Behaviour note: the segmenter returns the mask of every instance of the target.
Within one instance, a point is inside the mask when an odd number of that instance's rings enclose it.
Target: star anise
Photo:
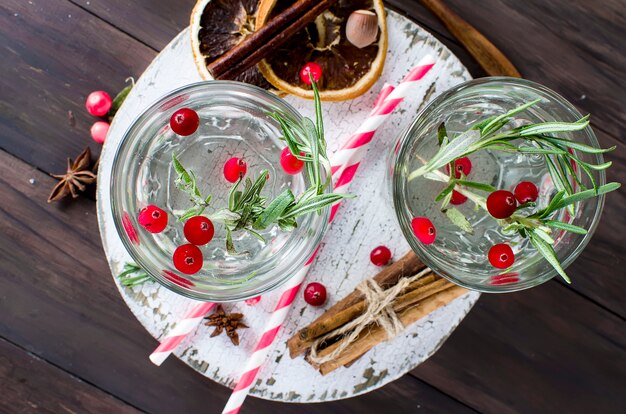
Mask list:
[[[88,146],[73,162],[68,158],[67,172],[63,175],[57,175],[51,174],[51,176],[60,180],[60,181],[53,189],[48,199],[48,203],[57,201],[71,194],[73,198],[77,198],[79,192],[83,192],[88,184],[95,182],[97,178],[96,174],[90,169],[91,159],[91,154],[90,149]]]
[[[211,337],[217,336],[225,330],[227,335],[235,346],[239,346],[239,336],[236,329],[249,327],[240,320],[245,316],[241,313],[234,313],[226,314],[221,305],[218,305],[216,312],[205,318],[209,321],[204,325],[209,326],[215,326],[215,330],[212,332]]]

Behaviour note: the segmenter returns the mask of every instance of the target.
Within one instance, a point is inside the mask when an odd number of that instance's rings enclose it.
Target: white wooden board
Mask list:
[[[419,59],[429,52],[438,59],[434,69],[377,134],[351,188],[359,197],[343,204],[326,238],[307,280],[324,282],[330,293],[329,306],[352,291],[359,282],[380,270],[369,262],[369,253],[375,246],[383,244],[391,248],[397,259],[410,249],[400,231],[392,207],[385,174],[387,159],[392,143],[426,103],[447,89],[470,78],[468,72],[453,54],[430,34],[403,16],[391,11],[388,15],[390,49],[382,77],[368,93],[352,101],[323,104],[325,124],[331,154],[355,130],[371,108],[377,93],[385,82],[397,84]],[[294,402],[319,402],[351,397],[377,388],[401,376],[425,360],[436,351],[469,311],[480,295],[472,291],[408,328],[403,334],[375,348],[349,368],[343,368],[323,377],[300,358],[291,360],[286,352],[286,341],[296,330],[321,314],[325,309],[307,306],[301,296],[297,299],[268,361],[261,370],[251,394],[266,399]],[[123,136],[133,119],[157,99],[175,88],[201,80],[195,68],[190,47],[189,32],[186,28],[156,58],[141,77],[115,118],[101,156],[98,191],[98,218],[104,247],[113,275],[119,274],[124,263],[130,260],[115,230],[109,198],[112,161]],[[251,307],[243,303],[225,305],[226,310],[243,312],[250,329],[240,330],[241,346],[235,347],[225,335],[209,338],[212,328],[203,326],[182,343],[176,354],[183,361],[206,376],[226,386],[233,387],[245,360],[259,338],[263,325],[278,297],[277,291],[264,296],[259,304]],[[153,282],[130,289],[118,286],[122,296],[135,316],[155,338],[161,338],[192,305],[193,301],[177,295]],[[287,96],[287,101],[305,116],[313,116],[313,102]],[[153,349],[146,349],[146,359]]]

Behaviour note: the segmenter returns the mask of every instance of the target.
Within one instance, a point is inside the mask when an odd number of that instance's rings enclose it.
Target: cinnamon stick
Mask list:
[[[359,290],[355,290],[330,308],[322,315],[306,327],[297,332],[293,337],[288,340],[288,346],[291,358],[294,358],[302,353],[310,344],[312,340],[330,331],[328,327],[333,325],[333,320],[343,311],[364,300],[364,296]],[[377,274],[373,279],[381,288],[386,289],[396,284],[400,278],[417,274],[417,273],[426,266],[417,257],[413,251],[409,251],[406,255]]]
[[[335,4],[338,0],[299,0],[276,16],[245,39],[236,46],[206,66],[214,79],[232,79],[257,63],[288,40],[296,33],[310,23],[325,10]]]
[[[346,352],[339,355],[333,360],[317,366],[308,359],[309,363],[318,368],[321,374],[325,375],[346,364],[350,363],[365,353],[378,344],[387,339],[387,332],[377,324],[373,323],[364,330],[364,334],[360,336],[347,348]],[[444,306],[467,292],[464,288],[454,285],[442,291],[423,300],[416,306],[409,307],[398,313],[398,317],[404,326],[408,326],[439,308]],[[318,352],[318,356],[324,356],[329,354],[341,344],[341,340]]]

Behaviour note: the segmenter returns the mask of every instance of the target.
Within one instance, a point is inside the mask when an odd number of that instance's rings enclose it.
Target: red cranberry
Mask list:
[[[242,159],[236,157],[232,157],[224,164],[224,168],[223,170],[225,179],[232,183],[236,182],[239,178],[244,176],[247,171],[247,166],[246,162]]]
[[[472,169],[472,163],[468,157],[462,157],[454,160],[455,174],[455,178],[461,178],[461,173],[466,176],[468,176]],[[446,166],[446,172],[450,175],[450,168],[448,163]]]
[[[428,218],[424,217],[417,217],[412,220],[412,228],[415,235],[422,243],[426,244],[430,244],[434,242],[436,238],[436,230],[432,222]]]
[[[203,216],[194,216],[187,220],[184,226],[184,234],[188,242],[195,245],[204,245],[210,242],[214,235],[214,226],[211,220]]]
[[[173,263],[177,270],[186,274],[195,274],[203,267],[203,258],[201,250],[197,246],[190,244],[186,244],[178,247],[173,254]]]
[[[488,258],[491,265],[499,269],[504,269],[509,267],[513,264],[515,260],[513,251],[511,247],[507,244],[496,244],[489,249]]]
[[[304,291],[304,298],[307,303],[313,306],[319,306],[323,305],[326,301],[327,297],[327,292],[325,286],[320,283],[314,282],[307,285]]]
[[[107,114],[110,109],[112,105],[112,100],[109,94],[103,91],[94,91],[88,95],[85,106],[87,110],[91,115],[96,116],[103,116]]]
[[[288,147],[286,147],[281,151],[280,158],[280,163],[284,171],[288,174],[293,175],[297,174],[303,170],[304,166],[304,161],[301,160],[294,156]],[[302,156],[305,154],[301,152],[300,155]]]
[[[488,211],[494,218],[503,219],[510,217],[515,211],[517,207],[517,203],[514,194],[505,190],[498,190],[491,193],[488,197],[486,201]]]
[[[451,204],[455,205],[459,205],[464,203],[467,201],[467,197],[455,190],[453,190],[452,195],[450,202]]]
[[[181,108],[175,112],[170,119],[170,126],[173,131],[177,134],[183,136],[188,136],[194,133],[198,129],[200,121],[197,113],[193,110],[189,108]]]
[[[259,296],[245,300],[246,305],[252,306],[255,305],[261,301],[261,296]]]
[[[146,230],[151,233],[159,233],[163,231],[166,227],[168,222],[168,216],[166,212],[158,207],[154,205],[149,205],[140,211],[138,218],[139,224]]]
[[[98,121],[93,124],[90,130],[91,135],[94,141],[100,143],[104,143],[109,129],[110,127],[109,123],[102,121]]]
[[[389,248],[381,245],[373,249],[370,254],[370,258],[372,263],[377,266],[383,266],[388,264],[391,258],[392,254]]]
[[[322,74],[322,69],[320,65],[314,62],[307,62],[303,67],[300,72],[300,79],[306,84],[311,85],[311,81],[309,75],[310,73],[315,83],[321,78]]]
[[[527,202],[533,202],[537,200],[539,191],[537,187],[534,183],[527,181],[522,181],[515,187],[514,192],[515,197],[520,204],[523,204]]]

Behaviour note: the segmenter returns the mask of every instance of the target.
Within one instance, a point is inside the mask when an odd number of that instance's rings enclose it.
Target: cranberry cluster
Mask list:
[[[486,200],[487,209],[490,215],[497,219],[507,219],[514,213],[519,205],[537,201],[539,191],[536,185],[528,181],[519,182],[513,192],[502,190],[493,191]],[[505,269],[511,266],[515,262],[514,252],[508,244],[503,243],[492,246],[488,253],[488,259],[491,265],[499,269]],[[411,223],[413,231],[418,240],[424,244],[432,244],[436,238],[436,230],[431,220],[425,217],[415,217]],[[454,161],[455,175],[457,179],[469,175],[472,169],[472,164],[468,157],[463,157]],[[462,204],[467,201],[467,197],[453,189],[452,197],[450,203],[454,205]],[[446,166],[447,173],[450,174],[450,167]]]
[[[176,269],[185,274],[195,274],[202,268],[203,262],[202,251],[197,247],[207,244],[212,240],[215,230],[211,220],[203,216],[195,216],[187,220],[184,225],[183,232],[188,243],[180,246],[173,252],[173,263]],[[173,132],[181,136],[190,136],[196,132],[200,124],[200,120],[197,112],[189,108],[180,108],[172,114],[169,124]],[[139,224],[147,231],[154,234],[161,233],[168,225],[168,214],[158,206],[150,205],[141,210],[138,217]],[[227,181],[233,183],[244,176],[247,171],[247,163],[241,158],[233,157],[225,162],[223,169],[224,176]],[[92,114],[106,114],[110,108],[110,97],[104,92],[93,92],[87,100],[87,106]],[[280,163],[285,172],[292,175],[299,173],[304,167],[304,163],[290,152],[289,148],[284,148],[280,156]],[[314,287],[305,291],[315,292],[313,303],[325,302],[326,292],[319,288]],[[258,302],[257,298],[248,300],[250,304]]]

